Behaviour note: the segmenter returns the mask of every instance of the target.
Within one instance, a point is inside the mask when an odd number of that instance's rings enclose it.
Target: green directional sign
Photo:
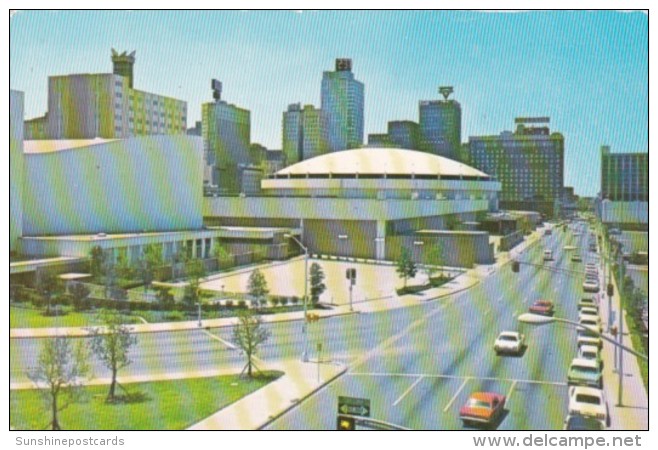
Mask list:
[[[370,400],[368,399],[348,397],[338,396],[338,413],[356,416],[369,417],[370,415]]]

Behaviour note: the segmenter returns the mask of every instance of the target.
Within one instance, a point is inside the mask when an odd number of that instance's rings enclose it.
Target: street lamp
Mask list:
[[[301,243],[294,235],[290,234],[284,234],[284,237],[293,239],[303,250],[305,253],[305,266],[304,289],[304,297],[303,301],[304,311],[304,326],[303,331],[304,335],[304,350],[302,356],[302,361],[307,363],[309,359],[308,355],[309,351],[308,326],[308,310],[307,306],[308,288],[308,265],[309,253],[308,248]]]
[[[202,327],[201,312],[201,303],[199,300],[196,304],[198,308],[198,327]]]
[[[621,344],[621,339],[619,343],[613,338],[611,338],[590,327],[582,325],[577,322],[562,318],[550,316],[544,316],[528,313],[518,316],[517,320],[523,323],[535,325],[539,325],[551,323],[565,323],[590,332],[613,345],[621,350],[625,351],[647,361],[649,357]],[[623,367],[620,365],[618,372],[618,406],[622,406],[623,378]],[[622,360],[621,356],[622,352],[620,350],[620,361]]]

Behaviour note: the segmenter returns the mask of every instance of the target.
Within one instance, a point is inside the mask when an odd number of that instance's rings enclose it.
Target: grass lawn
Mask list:
[[[50,317],[44,316],[40,310],[10,307],[10,328],[38,328],[61,327],[82,327],[100,325],[94,313],[86,313],[70,312],[62,316]],[[142,323],[137,317],[131,316],[124,316],[125,322],[130,324],[137,323]]]
[[[124,385],[130,394],[141,399],[130,402],[110,404],[104,403],[109,386],[105,385],[87,387],[84,401],[71,405],[60,413],[59,420],[62,428],[68,430],[180,430],[186,428],[280,377],[282,372],[265,372],[263,377],[251,380],[234,375],[214,377],[140,383],[136,383]],[[48,427],[51,418],[45,410],[43,401],[36,390],[19,390],[10,392],[11,426],[19,430],[40,430]]]

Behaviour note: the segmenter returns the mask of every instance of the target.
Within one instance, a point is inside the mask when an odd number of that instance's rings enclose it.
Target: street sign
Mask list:
[[[347,414],[355,416],[370,417],[370,400],[368,399],[348,397],[338,396],[338,414]]]

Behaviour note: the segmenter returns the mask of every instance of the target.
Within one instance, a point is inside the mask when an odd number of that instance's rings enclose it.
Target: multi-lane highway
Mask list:
[[[576,352],[576,329],[560,325],[531,326],[518,323],[516,318],[538,299],[552,300],[556,305],[556,316],[577,320],[577,302],[581,295],[583,263],[573,263],[570,259],[573,250],[565,251],[564,246],[577,244],[577,249],[587,262],[586,236],[575,238],[572,232],[556,231],[517,257],[524,263],[519,273],[512,272],[510,264],[501,268],[472,289],[448,298],[411,307],[374,313],[335,317],[311,324],[309,331],[311,357],[315,359],[314,349],[317,342],[323,342],[323,359],[346,364],[350,368],[346,374],[270,425],[269,429],[335,429],[338,395],[370,398],[372,407],[371,417],[416,429],[461,429],[458,411],[471,392],[482,390],[498,392],[508,397],[507,413],[499,425],[498,429],[560,429],[567,411],[567,369]],[[133,364],[122,371],[122,375],[145,375],[172,372],[195,372],[230,367],[242,368],[243,357],[229,345],[231,329],[207,331],[199,330],[188,332],[141,334],[132,355]],[[266,362],[300,357],[306,347],[301,322],[287,322],[268,325],[273,336],[262,348],[259,356]],[[11,381],[25,381],[25,369],[38,353],[39,340],[14,339],[11,346]],[[519,330],[526,334],[528,347],[523,356],[496,356],[492,348],[496,337],[502,330]],[[543,256],[544,248],[553,250],[554,260],[544,263]],[[95,374],[103,377],[104,369],[97,365]]]

